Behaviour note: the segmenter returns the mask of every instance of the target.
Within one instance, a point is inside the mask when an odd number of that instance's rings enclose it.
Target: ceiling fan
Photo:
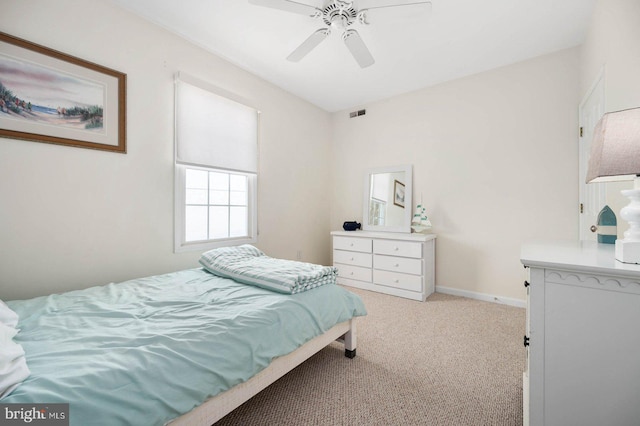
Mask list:
[[[354,1],[332,0],[325,1],[322,8],[292,0],[248,0],[251,4],[268,7],[322,19],[327,27],[319,29],[312,34],[286,58],[290,61],[298,62],[325,39],[330,34],[332,29],[343,31],[342,37],[347,47],[362,69],[371,65],[375,62],[372,55],[357,31],[349,27],[356,22],[363,25],[368,25],[367,14],[370,10],[394,7],[409,6],[431,7],[431,2],[415,0],[358,9],[353,5]]]

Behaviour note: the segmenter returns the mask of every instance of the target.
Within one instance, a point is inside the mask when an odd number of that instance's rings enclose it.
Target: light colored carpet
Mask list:
[[[333,343],[218,422],[216,426],[233,425],[517,425],[522,425],[522,375],[526,356],[522,343],[525,327],[525,309],[435,293],[425,303],[349,288],[363,298],[369,314],[358,321],[357,357],[351,360],[345,357],[341,345]]]

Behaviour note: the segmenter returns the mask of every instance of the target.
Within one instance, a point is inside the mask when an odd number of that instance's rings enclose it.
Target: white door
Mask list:
[[[595,126],[604,113],[605,104],[604,95],[604,72],[602,72],[579,107],[579,124],[580,128],[579,143],[579,178],[580,198],[579,212],[580,240],[596,241],[596,234],[597,216],[606,203],[606,183],[585,183],[586,176],[593,132]]]

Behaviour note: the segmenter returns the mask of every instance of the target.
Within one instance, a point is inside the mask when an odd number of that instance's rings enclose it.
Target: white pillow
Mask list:
[[[6,325],[10,327],[15,327],[18,322],[18,314],[12,310],[0,299],[0,323]]]
[[[0,400],[11,393],[16,387],[30,375],[26,360],[24,349],[17,343],[13,341],[13,337],[17,334],[17,330],[0,322]]]

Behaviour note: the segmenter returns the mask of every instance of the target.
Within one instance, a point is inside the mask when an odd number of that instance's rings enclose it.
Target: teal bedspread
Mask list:
[[[276,357],[285,355],[336,324],[367,313],[360,298],[336,285],[327,285],[294,295],[285,295],[215,276],[202,269],[191,269],[174,273],[21,301],[7,302],[19,315],[17,342],[25,349],[31,376],[1,403],[70,403],[70,423],[75,426],[96,425],[161,425],[199,405],[208,398],[248,379],[267,366]]]

